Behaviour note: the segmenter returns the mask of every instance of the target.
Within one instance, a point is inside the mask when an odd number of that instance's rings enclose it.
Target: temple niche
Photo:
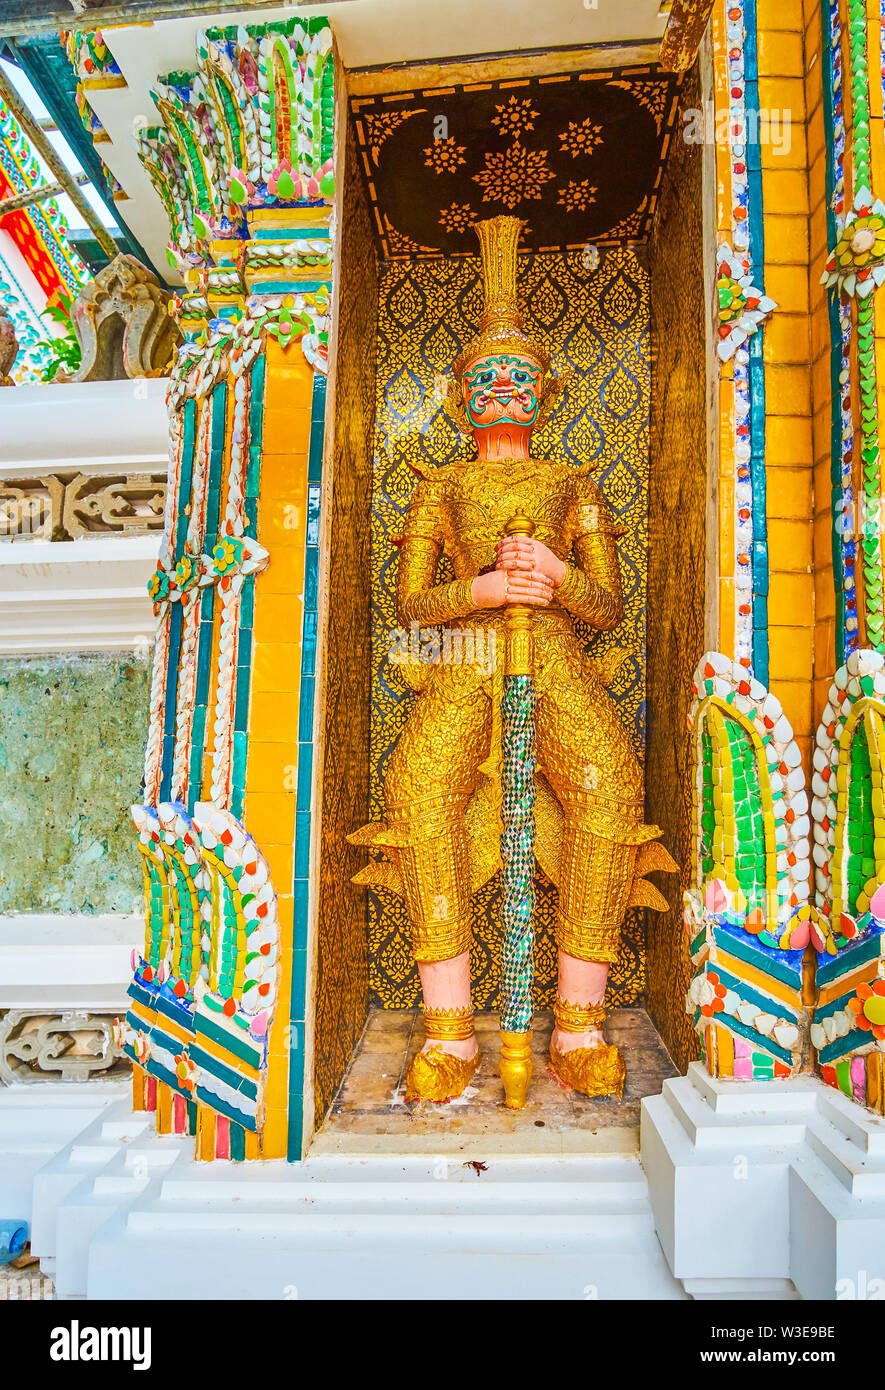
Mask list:
[[[364,309],[377,343],[371,482],[372,625],[369,812],[383,814],[382,787],[386,768],[410,704],[408,686],[388,659],[391,629],[396,628],[397,543],[416,478],[471,454],[443,408],[442,397],[453,359],[473,334],[482,307],[479,263],[472,242],[470,202],[492,177],[500,177],[505,208],[507,170],[485,147],[488,131],[522,132],[528,149],[556,149],[557,176],[540,161],[519,260],[519,292],[526,326],[550,351],[556,372],[569,377],[565,402],[533,438],[537,456],[599,463],[593,475],[624,533],[620,545],[625,617],[614,631],[594,634],[593,658],[612,668],[611,690],[638,756],[646,756],[646,611],[648,600],[649,415],[652,390],[647,234],[654,217],[654,196],[639,197],[643,214],[627,218],[617,198],[633,198],[604,168],[606,120],[632,112],[638,161],[652,190],[658,183],[679,110],[679,86],[674,76],[645,70],[597,78],[594,73],[572,74],[554,86],[537,79],[514,93],[504,82],[473,94],[457,89],[439,102],[421,95],[357,97],[350,101],[355,170],[353,221],[364,230],[364,260],[377,258],[379,285]],[[406,1059],[411,1012],[419,996],[402,900],[373,885],[369,889],[365,997],[372,1012],[367,1033],[397,1019]],[[646,1013],[634,1011],[646,996],[649,967],[644,910],[630,909],[609,985],[609,1006],[633,1011],[613,1015],[612,1027],[633,1028],[654,1057],[655,1031]],[[493,877],[473,898],[472,990],[479,1028],[492,1026],[500,982],[501,926],[500,881]],[[552,1008],[557,964],[552,930],[558,891],[541,873],[535,908],[535,989],[538,1008]],[[570,245],[563,242],[559,178],[584,205],[587,237]],[[543,1072],[532,1082],[535,1105],[543,1094],[564,1122],[561,1098]],[[345,1085],[349,1113],[357,1107],[365,1060],[358,1057]],[[571,177],[598,152],[599,190]],[[481,1083],[482,1109],[499,1101],[500,1082],[492,1074]],[[362,903],[356,902],[352,932],[362,956]],[[464,201],[456,215],[449,200],[459,188]],[[411,169],[414,188],[398,175]],[[321,1087],[329,1098],[337,1077]],[[450,132],[435,141],[434,128]]]
[[[335,391],[336,437],[352,439],[355,422],[366,440],[353,495],[369,490],[371,578],[369,643],[371,685],[366,696],[363,671],[350,665],[354,699],[335,709],[366,709],[369,777],[364,820],[383,815],[385,774],[414,696],[389,654],[397,618],[398,555],[406,511],[417,480],[473,453],[444,407],[453,360],[473,334],[482,309],[481,274],[471,225],[493,180],[500,205],[518,207],[526,220],[518,260],[519,294],[526,329],[548,348],[555,373],[568,378],[564,401],[532,439],[535,456],[594,466],[593,476],[615,518],[624,600],[623,618],[612,632],[582,631],[641,762],[663,769],[672,751],[667,735],[689,712],[692,670],[702,649],[707,477],[704,335],[706,323],[701,220],[702,150],[675,138],[700,95],[700,79],[646,67],[609,73],[576,71],[560,77],[431,93],[358,95],[350,100],[342,243],[342,302],[354,305],[338,332],[345,363],[374,362],[371,395]],[[400,1104],[379,1103],[372,1049],[379,1048],[401,1082],[422,1036],[412,1025],[420,992],[403,899],[384,888],[384,874],[348,849],[344,862],[324,838],[321,901],[318,929],[315,1104],[320,1146],[341,1131],[414,1133],[415,1121]],[[681,892],[671,883],[667,916],[629,907],[608,981],[609,1032],[647,1061],[649,1073],[628,1083],[623,1104],[566,1098],[540,1066],[531,1085],[530,1116],[555,1115],[557,1125],[634,1124],[641,1088],[657,1089],[674,1059],[685,1066],[698,1051],[683,1005],[692,970],[683,943]],[[472,896],[471,987],[479,1043],[494,1045],[502,943],[500,875],[493,875]],[[535,886],[534,992],[537,1009],[551,1011],[556,991],[556,883],[540,869]],[[456,1118],[460,1130],[495,1132],[502,1094],[493,1058],[477,1077],[478,1098]],[[691,844],[691,811],[649,778],[648,795],[677,846]],[[653,608],[666,626],[670,669],[658,668],[649,689],[648,613]],[[605,133],[630,120],[636,189],[616,175],[617,154]],[[662,302],[678,287],[679,339],[670,320],[654,345],[650,286],[658,282]],[[663,498],[672,481],[679,448],[679,486],[686,491],[677,535],[666,525]],[[365,1021],[366,1031],[337,1096],[348,1054],[339,1045],[342,1019]],[[360,785],[356,751],[340,721],[327,725],[327,744],[348,747],[356,787]],[[499,145],[511,139],[509,157],[527,160],[526,201]],[[684,393],[655,436],[676,371]],[[650,742],[646,711],[661,706],[661,749]],[[551,1028],[543,1011],[535,1045],[541,1058]],[[430,1135],[447,1124],[440,1114],[421,1118]],[[680,227],[660,226],[675,205],[683,211]],[[348,886],[353,871],[368,885],[365,895]],[[587,234],[564,241],[564,227],[582,227]],[[649,555],[654,531],[667,554]],[[600,183],[574,177],[586,166]],[[674,567],[681,574],[682,596],[672,586]],[[683,856],[684,887],[691,881],[687,854]]]
[[[371,1266],[386,1298],[409,1296],[408,1247],[428,1295],[518,1293],[522,1256],[538,1257],[533,1296],[575,1297],[574,1281],[604,1297],[830,1297],[858,1255],[874,1270],[885,1103],[885,726],[876,295],[885,273],[880,57],[851,0],[674,4],[627,7],[586,43],[561,30],[498,54],[443,38],[434,22],[419,53],[391,15],[367,38],[349,5],[131,26],[68,44],[99,135],[122,121],[121,91],[138,83],[152,116],[137,123],[128,170],[152,270],[128,252],[111,259],[75,297],[71,314],[83,361],[59,389],[135,379],[133,395],[167,376],[168,464],[143,608],[150,628],[142,789],[128,809],[128,851],[143,877],[144,917],[105,1042],[132,1088],[84,1144],[99,1193],[115,1123],[153,1172],[99,1236],[72,1197],[78,1261],[61,1262],[68,1295],[141,1297],[162,1263],[170,1297],[191,1297],[197,1274],[164,1266],[164,1221],[211,1262],[219,1296],[279,1297],[278,1286],[351,1294]],[[55,1030],[0,1020],[19,1076]],[[55,1261],[58,1188],[36,1182],[37,1241]],[[417,1211],[426,1245],[413,1250],[396,1221]],[[873,1215],[853,1183],[869,1157]],[[558,1205],[565,1180],[576,1194],[568,1222]]]

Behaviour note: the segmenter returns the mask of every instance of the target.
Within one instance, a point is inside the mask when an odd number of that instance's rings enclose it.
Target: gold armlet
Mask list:
[[[566,562],[566,573],[562,582],[554,592],[561,603],[578,617],[593,625],[608,624],[617,612],[617,604],[608,590],[599,580],[582,569]]]
[[[606,1011],[603,1004],[583,1006],[574,1005],[557,997],[554,1006],[554,1015],[556,1024],[560,1030],[565,1032],[582,1033],[599,1027],[605,1019]]]
[[[565,575],[555,592],[567,596],[574,595],[576,588],[579,592],[584,587],[582,582],[586,577],[579,568],[566,561],[565,566]]]
[[[455,616],[460,617],[468,616],[474,609],[472,594],[473,577],[467,577],[453,582],[451,592],[451,607],[457,610]]]
[[[447,1009],[431,1009],[423,1005],[426,1038],[430,1040],[449,1041],[465,1041],[474,1035],[474,1016],[472,1006]]]

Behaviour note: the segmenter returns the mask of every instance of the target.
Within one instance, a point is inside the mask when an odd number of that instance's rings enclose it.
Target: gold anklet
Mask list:
[[[422,1005],[425,1023],[425,1032],[427,1040],[442,1041],[465,1041],[474,1035],[474,1014],[471,1006],[446,1009],[431,1009]]]
[[[562,1032],[583,1033],[599,1027],[605,1019],[606,1011],[603,1004],[581,1006],[570,1003],[557,997],[554,1006],[554,1014],[556,1025]]]

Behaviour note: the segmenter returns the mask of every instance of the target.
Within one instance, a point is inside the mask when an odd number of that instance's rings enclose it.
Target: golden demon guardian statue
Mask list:
[[[399,892],[405,899],[422,986],[426,1041],[407,1073],[406,1100],[446,1101],[460,1095],[480,1064],[470,990],[471,894],[501,867],[501,663],[493,655],[504,643],[508,605],[531,607],[536,751],[535,854],[544,873],[558,886],[558,988],[548,1064],[563,1084],[590,1096],[621,1095],[626,1071],[618,1049],[603,1042],[604,994],[626,909],[641,905],[666,911],[668,902],[642,875],[653,869],[676,870],[656,827],[643,824],[643,774],[605,685],[612,662],[594,663],[573,630],[574,617],[603,632],[615,628],[623,614],[615,521],[589,474],[592,469],[529,457],[529,437],[548,415],[564,383],[549,375],[549,357],[523,328],[516,297],[516,261],[521,219],[500,216],[476,225],[482,253],[485,305],[477,334],[455,363],[447,407],[462,431],[476,439],[477,460],[450,464],[417,485],[408,509],[399,557],[398,606],[401,623],[412,628],[443,626],[442,661],[401,665],[416,697],[385,778],[386,821],[364,826],[350,840],[387,852],[386,861],[370,863],[354,880]],[[505,534],[515,515],[534,523],[531,537]],[[445,553],[456,575],[450,583],[436,583],[437,564]]]

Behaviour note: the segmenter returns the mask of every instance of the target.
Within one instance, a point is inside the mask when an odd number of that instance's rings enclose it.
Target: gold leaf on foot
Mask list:
[[[605,1044],[592,1048],[577,1048],[563,1054],[551,1044],[549,1055],[549,1066],[563,1084],[589,1097],[622,1096],[626,1073],[624,1061],[616,1046]]]
[[[409,1068],[406,1079],[405,1101],[410,1102],[422,1100],[443,1103],[459,1097],[480,1065],[481,1055],[479,1049],[474,1056],[466,1060],[446,1052],[440,1047],[434,1047],[425,1052],[416,1053]]]

